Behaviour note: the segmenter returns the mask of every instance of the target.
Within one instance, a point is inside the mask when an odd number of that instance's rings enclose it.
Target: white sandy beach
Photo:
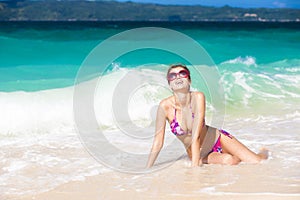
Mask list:
[[[28,195],[19,197],[15,196],[9,196],[8,199],[16,199],[29,200],[33,199],[42,200],[56,200],[71,199],[75,200],[94,199],[175,199],[223,199],[227,200],[232,199],[262,199],[273,200],[282,199],[286,200],[299,199],[300,195],[299,190],[299,185],[292,187],[288,184],[295,184],[300,182],[281,179],[281,181],[277,179],[274,172],[269,171],[274,162],[268,162],[263,164],[255,165],[225,166],[205,166],[201,168],[193,169],[187,167],[183,167],[180,161],[169,168],[152,174],[137,175],[123,174],[113,172],[86,178],[84,181],[75,181],[67,183],[47,192]],[[285,183],[287,187],[284,187]]]

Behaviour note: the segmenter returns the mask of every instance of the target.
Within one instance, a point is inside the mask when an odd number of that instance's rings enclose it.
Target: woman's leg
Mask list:
[[[257,163],[264,159],[267,159],[268,157],[268,150],[264,149],[262,149],[260,153],[257,154],[252,151],[249,149],[235,138],[236,137],[229,137],[221,133],[221,143],[224,154],[225,153],[232,155],[233,157],[237,157],[239,159],[244,162],[251,163]]]
[[[208,164],[217,164],[232,165],[236,165],[240,163],[241,161],[238,157],[231,155],[227,153],[223,153],[213,152],[206,157],[202,160],[203,163]]]

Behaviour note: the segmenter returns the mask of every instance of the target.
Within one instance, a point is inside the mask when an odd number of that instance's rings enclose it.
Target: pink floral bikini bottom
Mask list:
[[[221,133],[218,138],[210,153],[213,152],[214,152],[222,153],[223,149],[222,151],[221,141],[220,143],[221,136],[222,134],[232,139],[233,136],[229,133],[224,130],[221,129],[219,130]]]

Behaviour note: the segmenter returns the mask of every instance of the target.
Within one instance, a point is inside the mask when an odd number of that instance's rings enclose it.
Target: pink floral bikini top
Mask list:
[[[184,135],[190,133],[191,135],[191,131],[189,132],[185,132],[180,126],[177,120],[176,119],[176,110],[175,108],[174,118],[170,124],[170,127],[173,134],[177,136],[180,135]],[[192,117],[194,120],[194,114],[192,111]],[[191,105],[190,108],[191,110]]]

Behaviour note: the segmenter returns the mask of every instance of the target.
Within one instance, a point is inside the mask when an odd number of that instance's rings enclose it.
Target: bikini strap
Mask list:
[[[190,109],[192,110],[191,102],[192,98],[192,92],[190,92]]]
[[[173,110],[175,111],[174,114],[174,118],[176,121],[176,108]]]
[[[192,111],[191,101],[192,97],[192,92],[190,92],[190,109],[192,113],[192,118],[194,118],[194,113]]]

